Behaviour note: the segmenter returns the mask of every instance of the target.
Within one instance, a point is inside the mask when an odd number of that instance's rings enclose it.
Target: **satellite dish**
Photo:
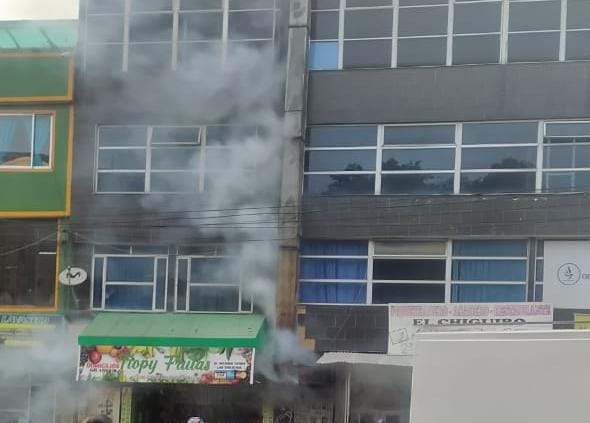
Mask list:
[[[80,268],[72,267],[68,267],[59,274],[59,280],[63,285],[72,286],[78,285],[84,282],[87,278],[87,272]]]

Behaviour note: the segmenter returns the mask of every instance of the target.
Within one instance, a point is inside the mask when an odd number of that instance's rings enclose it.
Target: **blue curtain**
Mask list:
[[[319,70],[336,69],[338,66],[338,43],[334,41],[328,41],[326,42],[313,42],[310,44],[309,61],[308,69],[315,70]]]
[[[300,262],[300,279],[343,279],[364,280],[367,276],[367,259],[309,259],[303,258]]]
[[[452,279],[458,281],[526,281],[526,260],[453,260],[452,267]]]
[[[16,127],[16,123],[15,120],[8,117],[0,117],[0,165],[6,161],[11,159],[9,155],[12,149],[11,148]]]
[[[362,304],[366,303],[366,291],[367,287],[365,283],[330,283],[304,282],[299,285],[299,301],[305,303],[335,303]]]
[[[477,284],[471,285],[466,285],[452,284],[452,302],[519,302],[526,301],[526,287],[523,285],[481,285]]]
[[[34,144],[33,161],[33,166],[41,166],[49,164],[50,147],[51,119],[50,115],[35,115],[35,122]]]

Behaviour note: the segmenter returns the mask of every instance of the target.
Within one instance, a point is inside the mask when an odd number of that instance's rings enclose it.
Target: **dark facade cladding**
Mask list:
[[[447,67],[388,69],[357,69],[334,71],[310,72],[309,83],[308,124],[412,123],[423,122],[517,120],[538,119],[586,119],[590,113],[590,62],[566,62],[562,63],[542,63],[454,66]]]
[[[384,239],[401,237],[405,238],[492,237],[552,237],[585,238],[590,231],[590,199],[586,193],[565,194],[492,195],[380,196],[337,196],[331,197],[309,196],[304,198],[302,217],[303,236],[316,239]]]
[[[318,353],[335,351],[340,352],[365,352],[385,354],[387,350],[388,316],[386,306],[349,307],[343,306],[329,306],[309,305],[305,307],[305,313],[299,316],[299,325],[305,328],[305,338],[315,339],[315,348]]]

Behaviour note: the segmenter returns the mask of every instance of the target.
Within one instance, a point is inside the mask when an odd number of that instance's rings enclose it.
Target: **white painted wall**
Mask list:
[[[78,0],[0,0],[0,21],[19,20],[44,20],[67,19],[78,19]]]
[[[410,423],[527,423],[590,422],[590,401],[588,396],[590,376],[590,331],[532,331],[507,333],[424,333],[417,336],[411,403]]]

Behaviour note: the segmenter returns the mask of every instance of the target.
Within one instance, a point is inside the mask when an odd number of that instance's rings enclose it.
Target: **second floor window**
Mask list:
[[[32,114],[0,114],[0,168],[17,169],[51,168],[52,140],[52,114]]]

